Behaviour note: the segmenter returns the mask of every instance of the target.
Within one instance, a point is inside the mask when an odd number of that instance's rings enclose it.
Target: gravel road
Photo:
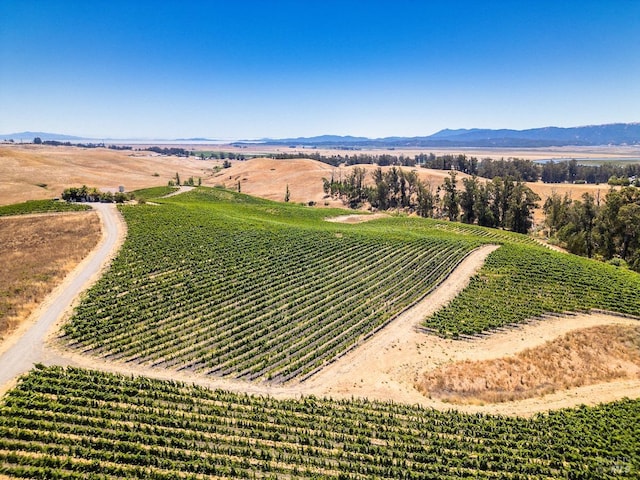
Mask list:
[[[29,371],[35,363],[43,361],[45,354],[44,342],[48,332],[77,296],[90,284],[90,280],[99,273],[104,263],[117,247],[119,237],[122,233],[123,226],[115,204],[90,204],[100,215],[104,227],[103,237],[99,245],[64,281],[63,288],[55,290],[44,302],[46,306],[36,321],[19,340],[0,356],[0,391],[17,377]]]

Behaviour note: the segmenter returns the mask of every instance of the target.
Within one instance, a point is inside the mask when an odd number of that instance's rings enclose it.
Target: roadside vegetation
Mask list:
[[[94,187],[88,187],[84,185],[80,187],[70,187],[65,189],[62,194],[62,199],[68,202],[87,202],[116,203],[122,203],[129,200],[132,200],[136,197],[131,193],[125,193],[121,191],[114,193],[109,191],[103,192]]]
[[[14,478],[204,478],[328,478],[351,479],[378,478],[485,478],[538,479],[557,478],[612,479],[637,478],[640,462],[637,448],[640,435],[640,403],[636,400],[624,400],[600,406],[557,411],[527,419],[438,411],[400,404],[352,400],[336,401],[311,397],[288,400],[238,394],[169,382],[69,368],[39,366],[19,382],[0,402],[0,473]]]

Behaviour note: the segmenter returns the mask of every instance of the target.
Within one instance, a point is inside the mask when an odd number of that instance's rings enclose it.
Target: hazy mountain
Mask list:
[[[320,135],[322,136],[289,138],[279,139],[263,139],[263,143],[292,144],[290,145],[311,143],[318,144],[349,144],[373,141],[366,137],[343,136],[335,135]]]
[[[25,131],[23,132],[4,134],[0,134],[0,139],[13,139],[17,141],[21,140],[30,141],[37,137],[44,141],[54,141],[75,142],[83,140],[88,140],[84,137],[82,137],[60,134],[54,133]]]
[[[640,123],[614,123],[616,124],[595,125],[565,128],[549,127],[522,130],[504,129],[445,129],[428,136],[404,137],[389,137],[373,139],[365,137],[330,135],[275,139],[261,139],[255,143],[292,146],[311,146],[342,148],[356,148],[360,147],[381,148],[408,147],[538,147],[563,146],[630,145],[640,145]],[[13,139],[17,141],[31,141],[36,137],[46,140],[77,142],[82,141],[98,141],[81,137],[52,133],[27,131],[18,133],[0,135],[0,139]],[[203,138],[174,139],[173,142],[186,142],[193,141],[204,142],[208,141],[219,143],[219,141]],[[170,142],[170,140],[158,139],[154,141]],[[254,143],[253,141],[243,141],[238,143]]]
[[[389,137],[374,139],[359,137],[324,135],[316,137],[304,137],[289,139],[265,139],[265,143],[283,145],[288,144],[292,145],[360,147],[524,147],[572,146],[617,145],[629,144],[640,145],[640,123],[616,123],[618,124],[596,125],[566,128],[550,127],[523,130],[501,129],[444,129],[430,136],[407,137]]]

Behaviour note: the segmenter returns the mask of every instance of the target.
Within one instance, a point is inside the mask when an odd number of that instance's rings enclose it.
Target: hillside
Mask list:
[[[23,201],[59,197],[64,189],[73,186],[85,185],[103,190],[116,190],[121,184],[127,191],[164,184],[178,172],[185,179],[191,176],[204,178],[207,174],[211,175],[211,164],[206,164],[193,158],[182,158],[166,156],[159,156],[151,152],[135,151],[120,151],[101,148],[56,147],[43,145],[12,145],[2,144],[0,150],[0,205],[23,202]]]

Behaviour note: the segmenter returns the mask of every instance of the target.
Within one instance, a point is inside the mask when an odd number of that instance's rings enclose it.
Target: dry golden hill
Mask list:
[[[46,199],[56,197],[67,187],[85,185],[105,190],[118,188],[121,184],[128,191],[136,189],[167,184],[168,180],[178,172],[183,180],[191,176],[205,178],[206,175],[211,175],[214,162],[203,162],[194,158],[183,158],[168,156],[160,156],[152,152],[138,151],[121,151],[102,148],[85,148],[61,146],[57,147],[42,145],[16,145],[2,144],[0,150],[0,205],[20,202],[33,199]]]
[[[241,192],[282,202],[288,185],[291,201],[306,203],[312,200],[319,205],[342,206],[341,202],[326,198],[322,189],[322,178],[330,178],[332,174],[337,178],[349,176],[355,166],[333,167],[318,161],[307,159],[295,159],[281,160],[265,158],[258,158],[247,161],[232,162],[232,167],[218,172],[213,178],[213,184],[209,178],[204,184],[217,185],[236,190],[239,183]],[[603,198],[609,189],[608,185],[547,184],[540,182],[531,183],[527,185],[541,197],[540,208],[546,199],[555,191],[562,195],[568,193],[572,199],[580,199],[583,193],[587,192]],[[449,171],[425,169],[416,167],[400,167],[408,171],[416,171],[423,182],[429,182],[434,190],[443,183],[445,178],[449,175]],[[463,189],[462,180],[468,175],[458,172],[458,189]],[[536,223],[544,219],[541,208],[534,214]],[[356,165],[370,172],[378,167],[374,165]],[[383,167],[384,172],[392,167]],[[371,176],[366,179],[371,183]]]
[[[216,160],[200,160],[170,156],[161,156],[147,151],[123,151],[100,148],[91,149],[61,146],[1,144],[0,149],[0,205],[35,199],[55,198],[67,187],[85,185],[102,189],[114,189],[122,185],[128,190],[163,185],[178,172],[183,180],[191,176],[201,178],[204,185],[237,189],[239,181],[241,192],[277,201],[283,201],[288,185],[291,201],[306,203],[312,201],[321,206],[341,206],[340,202],[326,198],[322,188],[324,178],[347,176],[355,167],[335,167],[310,159],[277,160],[266,158],[257,158],[246,161],[233,161],[230,168],[219,170],[223,162]],[[542,199],[540,206],[554,190],[562,195],[567,191],[573,199],[578,199],[585,191],[603,197],[609,189],[606,185],[545,184],[538,182],[529,185]],[[407,170],[415,170],[423,182],[429,182],[434,190],[444,181],[449,172],[411,167],[402,167]],[[375,169],[376,165],[358,165],[369,172]],[[541,212],[537,212],[535,218],[538,223],[543,219]],[[465,175],[458,173],[459,189]]]
[[[236,190],[239,182],[241,191],[248,194],[279,201],[283,200],[288,186],[290,193],[290,200],[294,202],[306,202],[313,201],[322,206],[326,204],[338,206],[343,204],[325,197],[323,190],[323,178],[330,179],[333,173],[335,179],[345,178],[357,167],[365,169],[368,173],[367,181],[372,182],[370,173],[379,167],[375,165],[363,165],[335,167],[315,160],[305,159],[292,159],[282,160],[266,158],[257,158],[240,162],[232,162],[232,166],[217,173],[213,178],[213,184]],[[414,167],[398,167],[408,171],[416,171],[423,182],[429,182],[433,189],[442,184],[444,180],[448,175],[447,171],[425,169]],[[459,173],[457,178],[460,182],[467,175]],[[383,172],[393,167],[382,167]],[[206,180],[205,184],[211,184],[210,180]]]

